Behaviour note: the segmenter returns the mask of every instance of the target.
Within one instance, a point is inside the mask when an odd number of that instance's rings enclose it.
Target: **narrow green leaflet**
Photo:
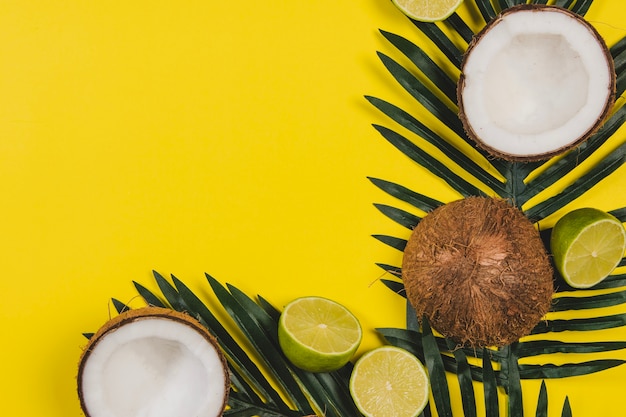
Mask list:
[[[419,223],[420,217],[406,211],[390,206],[382,204],[375,204],[376,208],[392,220],[410,230],[411,230]]]
[[[403,252],[407,244],[407,240],[391,236],[385,235],[371,235],[375,238],[381,242],[401,252]]]
[[[459,175],[453,172],[450,168],[398,133],[392,130],[382,126],[374,125],[381,135],[408,157],[434,174],[443,180],[453,189],[464,196],[475,195],[484,195],[483,191],[470,183]]]
[[[442,69],[419,47],[405,38],[389,32],[381,30],[381,34],[393,45],[408,58],[427,78],[431,82],[452,102],[456,102],[456,82]]]
[[[602,371],[623,365],[626,361],[614,359],[609,359],[605,360],[598,360],[575,363],[570,363],[562,365],[547,364],[541,365],[519,365],[520,378],[525,379],[553,379],[586,375]]]
[[[449,390],[445,373],[445,369],[438,346],[429,324],[427,318],[423,316],[422,321],[423,343],[425,364],[427,368],[431,384],[431,390],[437,411],[438,417],[452,417],[452,411]]]
[[[383,269],[386,272],[394,276],[399,277],[401,276],[401,268],[391,265],[380,263],[376,263],[376,265]]]
[[[548,398],[547,389],[545,381],[542,381],[540,389],[539,397],[538,398],[536,412],[535,417],[548,417]]]
[[[622,106],[609,118],[600,130],[584,143],[574,150],[560,158],[540,174],[525,184],[524,188],[518,195],[519,206],[523,204],[527,201],[555,183],[576,168],[602,146],[626,121],[626,107]]]
[[[523,406],[521,382],[520,367],[518,366],[517,343],[513,343],[503,349],[507,355],[506,361],[502,362],[503,368],[506,372],[507,379],[506,388],[508,395],[508,417],[523,417]]]
[[[496,17],[496,11],[493,6],[489,0],[476,0],[476,4],[485,22],[489,22]]]
[[[157,272],[153,270],[153,274],[157,283],[157,284],[163,295],[172,308],[178,311],[188,311],[189,309],[185,302],[172,284],[171,284],[161,275]]]
[[[577,0],[574,4],[574,6],[570,9],[573,11],[578,14],[582,16],[585,16],[593,2],[593,0]]]
[[[626,341],[602,342],[564,342],[556,340],[535,340],[533,341],[523,341],[518,344],[518,354],[520,358],[559,353],[572,353],[576,354],[593,353],[616,351],[626,349]]]
[[[450,108],[414,75],[396,61],[379,51],[378,56],[387,69],[396,80],[406,91],[444,124],[460,136],[464,134],[462,125],[455,111]]]
[[[476,402],[473,384],[472,372],[465,353],[464,350],[459,348],[453,341],[446,339],[447,348],[453,353],[457,365],[456,372],[460,388],[462,407],[463,407],[464,417],[477,417],[476,406]]]
[[[498,386],[491,362],[488,350],[484,350],[482,359],[483,379],[484,399],[485,403],[486,417],[499,417],[499,401],[497,388]]]
[[[431,42],[438,47],[439,51],[457,68],[460,68],[463,57],[463,53],[448,36],[444,34],[444,33],[436,24],[416,21],[417,20],[412,20],[413,24],[424,34],[428,37]]]
[[[583,175],[559,193],[528,209],[525,212],[528,217],[539,220],[549,216],[551,214],[582,195],[618,169],[626,160],[626,143],[614,150],[606,157],[587,173]]]
[[[614,314],[616,315],[603,316],[586,318],[566,319],[551,320],[548,322],[541,322],[533,329],[532,334],[539,334],[551,332],[554,333],[566,331],[588,331],[610,329],[620,327],[626,325],[626,314]]]
[[[554,302],[551,311],[557,312],[557,311],[580,310],[615,306],[626,303],[626,290],[609,293],[602,293],[597,295],[583,296],[560,296],[554,299]]]
[[[572,5],[573,4],[577,2],[576,0],[556,0],[554,4],[557,6],[569,9]]]
[[[372,183],[382,190],[400,200],[406,202],[419,209],[427,213],[442,205],[442,202],[413,191],[401,185],[377,178],[368,177]]]
[[[474,33],[470,27],[466,23],[457,13],[453,13],[447,20],[446,23],[457,32],[466,43],[470,43],[474,35]]]
[[[133,281],[133,283],[140,296],[142,297],[147,304],[152,306],[164,308],[168,306],[159,298],[155,295],[145,287],[137,282]]]
[[[477,163],[469,156],[462,152],[443,138],[435,133],[408,113],[385,101],[370,96],[366,96],[367,100],[382,112],[400,125],[436,147],[454,163],[460,168],[499,194],[505,193],[505,185],[482,166]],[[407,153],[407,156],[411,157],[411,153]]]
[[[571,407],[569,401],[569,397],[566,397],[564,403],[561,417],[572,417],[572,412]]]
[[[130,309],[130,307],[118,300],[114,298],[111,299],[113,305],[119,315],[125,311],[131,310]]]
[[[501,10],[514,6],[522,3],[518,0],[498,0],[499,5]]]

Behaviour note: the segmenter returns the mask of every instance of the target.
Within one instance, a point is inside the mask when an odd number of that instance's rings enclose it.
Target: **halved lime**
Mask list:
[[[556,268],[568,284],[575,288],[589,288],[597,284],[607,277],[618,265],[623,258],[626,247],[626,232],[621,222],[610,214],[595,208],[581,208],[568,213],[558,220],[553,229],[550,244]]]
[[[464,0],[393,0],[393,3],[405,14],[411,18],[419,21],[430,22],[441,21],[452,15]]]
[[[322,297],[311,296],[299,298],[289,303],[285,308],[279,320],[278,335],[279,343],[284,354],[296,367],[312,372],[326,372],[336,370],[345,365],[352,357],[356,351],[362,339],[362,331],[359,321],[347,308],[336,302]]]
[[[352,397],[355,403],[364,416],[371,417],[411,417],[418,416],[427,405],[429,398],[429,381],[424,367],[418,358],[406,350],[391,346],[383,346],[370,351],[362,356],[356,363],[350,379],[349,386]]]

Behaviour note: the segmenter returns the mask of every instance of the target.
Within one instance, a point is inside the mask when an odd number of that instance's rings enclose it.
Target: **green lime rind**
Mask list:
[[[552,231],[550,242],[550,246],[556,269],[567,283],[574,288],[582,289],[591,288],[605,279],[619,264],[626,248],[626,233],[620,220],[610,214],[595,208],[586,207],[571,211],[558,220]],[[614,229],[616,233],[620,232],[622,236],[608,236],[618,244],[622,243],[620,248],[615,249],[616,254],[614,259],[594,271],[590,270],[586,272],[582,279],[573,276],[568,272],[566,264],[572,260],[574,246],[580,244],[581,235],[589,232],[591,228],[602,224],[604,221],[615,225]]]

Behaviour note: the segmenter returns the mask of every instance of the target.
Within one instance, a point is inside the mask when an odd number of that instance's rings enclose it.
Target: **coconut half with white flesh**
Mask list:
[[[78,376],[78,392],[82,409],[87,417],[220,417],[227,404],[230,382],[227,364],[217,341],[199,322],[188,315],[168,309],[152,307],[145,307],[123,313],[106,323],[89,341],[80,360]]]
[[[616,80],[613,60],[605,43],[596,30],[580,16],[564,8],[553,6],[524,4],[506,9],[473,38],[464,56],[457,90],[460,118],[469,137],[493,156],[513,161],[533,161],[546,159],[564,152],[582,143],[600,127],[614,105]]]

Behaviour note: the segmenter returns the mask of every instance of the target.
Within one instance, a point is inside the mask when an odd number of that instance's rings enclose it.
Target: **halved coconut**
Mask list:
[[[187,315],[172,310],[152,307],[147,307],[123,313],[106,323],[89,341],[80,360],[78,376],[78,390],[81,406],[87,417],[148,417],[220,417],[226,406],[230,383],[228,369],[224,356],[216,340],[198,321]]]
[[[543,160],[559,154],[578,145],[590,136],[600,127],[613,105],[615,97],[615,76],[613,60],[602,38],[594,28],[580,16],[564,8],[553,6],[524,4],[506,9],[474,37],[465,54],[457,90],[460,118],[469,137],[493,156],[515,161]]]

